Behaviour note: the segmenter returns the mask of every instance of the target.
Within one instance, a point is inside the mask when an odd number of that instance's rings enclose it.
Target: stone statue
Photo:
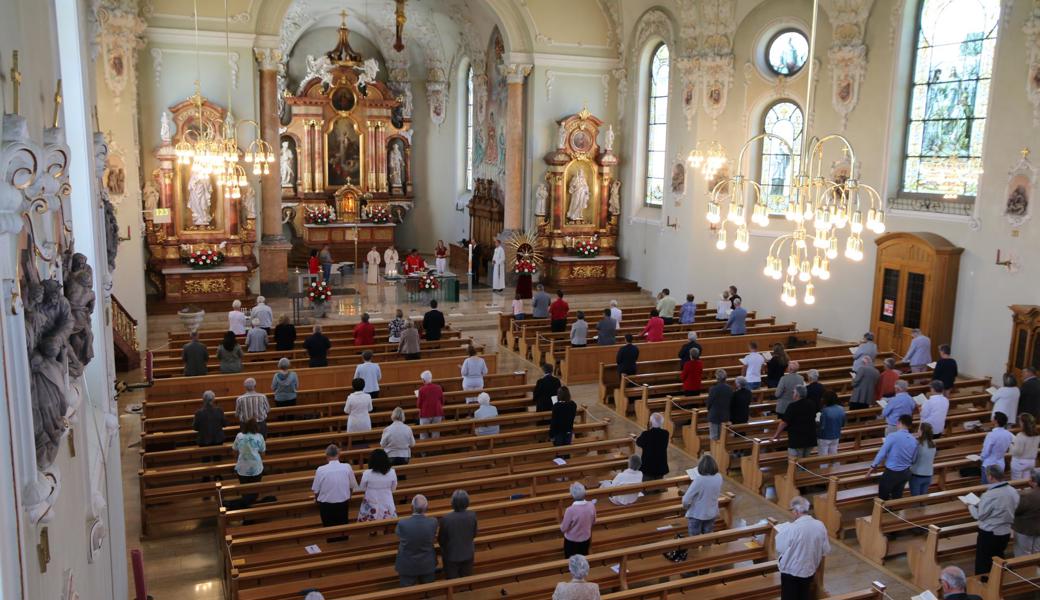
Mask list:
[[[607,130],[605,134],[605,150],[607,153],[611,153],[613,149],[615,138],[615,134],[612,125],[609,125]]]
[[[160,137],[163,145],[170,145],[172,142],[172,137],[171,124],[168,112],[164,110],[161,115],[160,132]]]
[[[120,242],[119,237],[119,224],[114,207],[108,199],[107,192],[102,191],[102,203],[104,211],[105,226],[106,258],[108,269],[110,273],[114,271],[116,266],[116,259]]]
[[[62,292],[62,284],[55,279],[40,281],[35,273],[35,267],[28,258],[25,271],[29,274],[25,283],[25,314],[27,351],[30,363],[31,377],[30,385],[37,461],[38,469],[45,469],[53,463],[66,428],[65,418],[68,407],[66,378],[68,371],[67,355],[68,339],[74,326],[70,305]]]
[[[536,192],[536,201],[535,216],[545,216],[547,211],[547,207],[548,189],[546,183],[540,183]]]
[[[402,187],[404,179],[403,175],[404,165],[404,159],[400,143],[392,144],[392,149],[390,155],[390,182],[392,187]]]
[[[198,171],[193,171],[188,186],[188,193],[189,195],[188,206],[192,214],[192,221],[194,226],[209,226],[212,220],[212,216],[210,212],[210,208],[212,193],[212,188],[210,177]]]
[[[578,169],[576,174],[572,178],[569,187],[570,207],[567,215],[568,221],[573,221],[580,222],[584,221],[584,213],[588,206],[590,197],[589,186],[585,176],[584,170]]]
[[[326,89],[332,85],[331,62],[327,56],[323,54],[316,58],[312,55],[307,55],[306,60],[307,70],[306,74],[302,79],[297,94],[298,95],[302,94],[305,86],[309,81],[315,78],[319,78]]]
[[[281,147],[280,164],[281,187],[293,187],[295,175],[294,172],[294,154],[287,141],[282,141]]]
[[[615,216],[620,214],[620,191],[621,181],[616,179],[611,183],[608,204],[608,213]]]
[[[564,149],[566,145],[567,131],[565,123],[561,123],[558,130],[557,145],[557,149]]]
[[[373,58],[369,58],[364,61],[363,65],[354,68],[359,72],[358,84],[362,86],[366,86],[371,83],[375,83],[379,69],[379,65],[377,60]]]
[[[92,345],[94,336],[91,327],[91,317],[95,303],[95,294],[92,288],[93,282],[93,272],[84,255],[79,253],[66,253],[64,264],[64,294],[70,305],[73,326],[68,342],[71,351],[68,356],[70,378],[80,377],[94,355]]]
[[[245,211],[246,218],[256,220],[256,194],[253,186],[246,186],[242,191],[242,205]]]

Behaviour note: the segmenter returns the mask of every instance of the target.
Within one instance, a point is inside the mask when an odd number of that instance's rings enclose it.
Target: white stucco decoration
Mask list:
[[[1033,121],[1034,127],[1040,127],[1040,0],[1034,0],[1031,13],[1024,26],[1024,31],[1026,35],[1027,57],[1027,91],[1028,97],[1033,107]]]
[[[858,104],[860,87],[867,70],[867,46],[863,43],[867,21],[874,0],[827,0],[821,3],[832,24],[832,45],[828,53],[828,62],[831,70],[832,106],[841,118],[842,130],[846,128],[848,117]]]
[[[144,47],[143,34],[147,26],[146,22],[137,15],[136,7],[129,3],[118,0],[108,0],[101,3],[96,10],[99,44],[101,52],[100,58],[103,62],[104,79],[113,96],[113,103],[117,111],[120,107],[123,93],[128,84],[132,85],[136,80],[136,56],[139,49]]]
[[[157,87],[161,86],[161,81],[163,65],[163,54],[162,49],[153,47],[150,51],[150,54],[152,58],[153,69],[155,82]]]

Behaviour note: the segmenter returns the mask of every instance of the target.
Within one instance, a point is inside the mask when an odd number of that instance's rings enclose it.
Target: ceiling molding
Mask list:
[[[148,42],[155,45],[181,45],[194,46],[196,38],[193,30],[180,29],[174,28],[148,27],[145,31],[145,36]],[[232,32],[228,37],[232,46],[245,47],[265,47],[278,48],[278,36],[260,35],[249,33],[236,33]],[[226,36],[225,32],[205,31],[199,30],[198,35],[198,44],[208,46],[217,45],[221,46],[225,45]]]
[[[531,55],[531,62],[538,67],[566,68],[583,70],[602,71],[608,71],[619,67],[621,63],[617,58],[612,58],[552,53],[535,53]]]

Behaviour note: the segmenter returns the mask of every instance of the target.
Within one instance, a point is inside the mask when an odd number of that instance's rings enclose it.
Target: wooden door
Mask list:
[[[907,268],[893,265],[880,267],[879,284],[881,293],[879,311],[875,316],[876,328],[876,342],[881,352],[894,352],[901,356],[908,350],[913,329],[921,327],[922,315],[928,288],[926,275]]]

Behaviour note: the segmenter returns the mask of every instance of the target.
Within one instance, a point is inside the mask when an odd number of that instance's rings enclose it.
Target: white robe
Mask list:
[[[387,273],[398,273],[399,253],[393,248],[389,248],[384,252],[383,259]]]
[[[379,274],[380,256],[377,250],[373,249],[367,255],[368,270],[366,283],[371,284],[379,284]]]
[[[495,290],[501,290],[505,288],[505,250],[500,246],[495,248],[492,261],[493,263],[493,281],[492,288]]]

